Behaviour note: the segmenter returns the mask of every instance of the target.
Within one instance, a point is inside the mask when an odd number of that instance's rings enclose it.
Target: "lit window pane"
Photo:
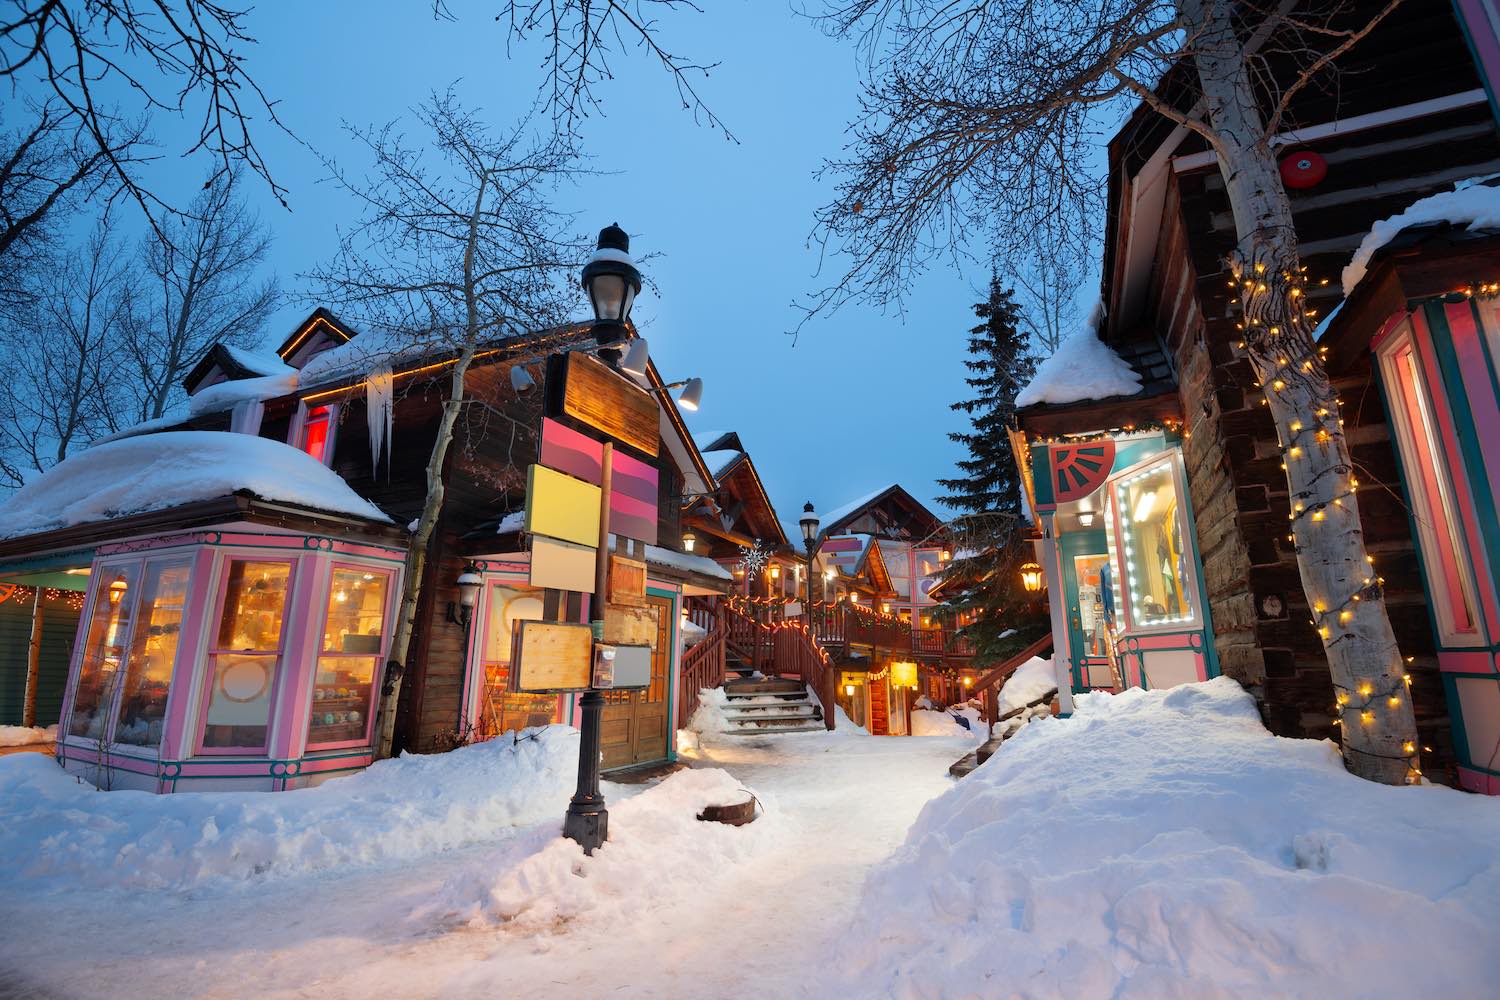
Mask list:
[[[266,745],[270,709],[277,659],[275,655],[254,655],[222,654],[214,657],[209,701],[204,728],[203,747],[263,750]]]
[[[376,657],[325,656],[320,658],[315,679],[307,741],[310,745],[363,740],[368,729],[370,707],[372,703],[372,687],[377,661]]]
[[[1123,575],[1119,588],[1130,595],[1131,622],[1136,626],[1189,623],[1194,617],[1190,563],[1192,556],[1183,541],[1176,484],[1171,464],[1163,463],[1116,483],[1124,562]]]
[[[159,746],[177,650],[191,564],[189,560],[150,562],[146,568],[137,613],[138,621],[123,678],[119,715],[114,736],[115,742],[152,747]]]
[[[337,568],[333,571],[328,601],[328,609],[323,638],[324,651],[378,655],[381,650],[385,619],[387,576],[354,568]]]
[[[69,726],[70,734],[90,739],[104,739],[110,704],[114,697],[119,668],[124,658],[125,645],[129,638],[131,611],[139,578],[139,566],[130,566],[117,569],[108,569],[95,574],[96,595],[85,643]]]
[[[218,648],[225,650],[243,650],[270,651],[279,649],[287,591],[291,568],[289,563],[234,560],[228,570],[221,622],[218,634]]]

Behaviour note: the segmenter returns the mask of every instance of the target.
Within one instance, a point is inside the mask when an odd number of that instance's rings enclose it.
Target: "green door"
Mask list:
[[[1062,564],[1074,689],[1084,691],[1094,688],[1110,688],[1114,685],[1106,645],[1102,593],[1102,572],[1108,560],[1106,533],[1103,529],[1068,533],[1059,538],[1059,550]]]

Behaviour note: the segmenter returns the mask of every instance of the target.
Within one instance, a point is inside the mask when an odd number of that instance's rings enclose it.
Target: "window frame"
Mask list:
[[[1143,635],[1200,631],[1205,628],[1206,617],[1196,547],[1197,541],[1187,514],[1190,499],[1180,449],[1170,447],[1109,475],[1104,484],[1106,495],[1106,548],[1111,558],[1115,575],[1112,586],[1117,620],[1116,634]],[[1144,623],[1138,621],[1127,563],[1129,556],[1121,528],[1122,504],[1116,492],[1127,480],[1157,465],[1167,465],[1175,494],[1175,518],[1186,551],[1191,551],[1193,558],[1184,560],[1183,593],[1190,599],[1192,614],[1178,620]]]
[[[306,449],[304,438],[308,423],[309,414],[316,410],[327,411],[327,430],[321,462],[327,467],[331,467],[337,436],[341,406],[339,402],[310,405],[304,400],[299,402],[298,408],[289,428],[287,443],[297,450],[312,457]]]
[[[289,635],[296,631],[294,599],[302,570],[302,557],[290,555],[231,550],[221,554],[215,569],[215,595],[211,614],[207,619],[199,658],[202,665],[197,703],[198,709],[192,744],[194,756],[245,757],[266,757],[274,744],[274,732],[279,720],[278,706],[286,679],[286,661]],[[220,655],[273,655],[270,650],[220,650],[218,632],[222,625],[231,565],[236,561],[286,564],[289,568],[270,693],[264,744],[258,747],[222,747],[205,745],[207,721],[216,669],[216,658]]]
[[[1425,591],[1429,598],[1439,646],[1447,648],[1469,648],[1488,644],[1480,595],[1460,505],[1464,483],[1450,462],[1455,459],[1462,464],[1462,456],[1450,455],[1444,443],[1444,402],[1432,389],[1434,380],[1415,327],[1409,315],[1382,340],[1375,350],[1416,538]],[[1420,434],[1413,424],[1399,362],[1409,355],[1413,376],[1411,389],[1424,424]],[[1434,499],[1426,485],[1426,470],[1412,468],[1417,455],[1428,455],[1442,520],[1439,525],[1432,506]],[[1456,597],[1463,602],[1472,627],[1463,630],[1455,618]],[[1458,582],[1459,594],[1450,590],[1450,580]]]
[[[190,621],[188,606],[192,598],[196,560],[190,555],[160,553],[153,555],[144,554],[103,560],[91,565],[89,594],[81,616],[75,668],[70,669],[64,716],[59,720],[59,741],[65,744],[81,742],[106,746],[111,754],[134,755],[148,754],[160,759],[161,747],[166,738],[165,723],[162,736],[155,745],[119,742],[116,738],[124,687],[123,680],[113,683],[107,698],[100,702],[99,710],[105,713],[106,725],[99,739],[73,733],[72,726],[84,662],[88,655],[88,637],[99,600],[108,598],[100,591],[107,588],[106,579],[130,566],[136,569],[137,581],[125,599],[131,601],[131,613],[125,635],[119,644],[125,652],[116,671],[116,678],[122,678],[129,665],[140,623],[141,601],[148,570],[152,563],[185,563],[188,571],[182,615],[184,624]],[[178,698],[179,676],[184,646],[194,638],[179,630],[178,642],[173,652],[163,719],[171,719],[174,696]]]
[[[328,564],[327,583],[318,610],[322,613],[312,617],[311,622],[316,634],[308,683],[302,695],[305,709],[306,723],[302,736],[304,753],[311,753],[372,746],[373,725],[380,692],[382,669],[388,653],[401,598],[395,592],[396,572],[394,568],[350,560],[333,560]],[[320,661],[326,656],[353,659],[374,659],[370,696],[365,717],[364,735],[361,739],[315,742],[311,739],[313,695]],[[384,606],[382,610],[382,631],[380,649],[374,654],[331,653],[323,649],[323,634],[332,600],[335,575],[341,568],[385,577]]]

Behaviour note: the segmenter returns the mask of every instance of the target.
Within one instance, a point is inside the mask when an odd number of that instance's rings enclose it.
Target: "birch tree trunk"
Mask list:
[[[395,720],[402,680],[413,634],[426,563],[427,549],[441,513],[445,495],[443,469],[457,419],[463,407],[466,373],[476,353],[480,332],[475,260],[484,201],[488,190],[489,173],[481,170],[472,210],[468,220],[468,235],[463,258],[463,293],[465,308],[464,346],[449,377],[449,390],[426,470],[427,492],[405,562],[402,599],[381,692],[379,733],[375,749],[376,760],[390,756],[393,743]]]
[[[1239,240],[1231,265],[1242,303],[1243,346],[1255,370],[1282,446],[1291,504],[1290,534],[1294,540],[1302,584],[1330,665],[1346,768],[1358,776],[1393,785],[1419,780],[1417,739],[1406,674],[1384,604],[1382,583],[1364,546],[1356,495],[1357,483],[1336,396],[1313,338],[1315,327],[1305,308],[1306,273],[1301,263],[1292,212],[1257,102],[1242,45],[1229,21],[1230,5],[1218,0],[1177,0],[1188,30]]]

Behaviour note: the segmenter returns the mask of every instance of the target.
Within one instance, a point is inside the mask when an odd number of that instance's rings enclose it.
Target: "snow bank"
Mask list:
[[[724,710],[727,705],[727,696],[725,690],[717,688],[701,689],[699,693],[700,700],[698,707],[689,718],[686,729],[699,734],[718,734],[728,732],[731,728],[725,715]]]
[[[1140,375],[1098,338],[1097,331],[1103,317],[1103,308],[1100,302],[1094,308],[1084,326],[1061,342],[1053,355],[1039,365],[1031,382],[1016,395],[1015,406],[1022,407],[1044,403],[1061,404],[1135,394],[1143,388]]]
[[[982,737],[984,731],[982,727],[976,732],[973,728],[967,729],[957,722],[948,712],[934,710],[916,709],[911,712],[911,735],[916,737],[935,736],[953,736]]]
[[[711,558],[701,555],[681,552],[647,544],[645,548],[646,561],[655,565],[693,572],[706,576],[728,580],[732,579],[731,574]]]
[[[414,923],[480,927],[499,923],[525,931],[552,931],[583,917],[606,922],[634,922],[654,906],[694,898],[732,866],[745,862],[775,834],[763,819],[742,828],[695,819],[707,805],[741,803],[753,794],[721,768],[680,770],[645,792],[609,805],[609,840],[591,856],[585,856],[574,842],[554,836],[529,855],[516,859],[514,850],[504,851],[447,880],[433,905],[413,915]]]
[[[0,757],[0,797],[6,821],[0,824],[0,852],[11,880],[46,882],[49,887],[187,888],[419,858],[492,838],[499,830],[561,819],[577,777],[578,733],[569,727],[554,726],[526,732],[536,738],[502,738],[437,755],[405,755],[311,789],[287,792],[153,794],[131,791],[100,792],[72,778],[45,755],[17,754]]]
[[[55,742],[57,735],[57,724],[44,727],[34,727],[6,725],[0,725],[0,747],[25,746]]]
[[[263,499],[287,502],[312,509],[349,514],[384,522],[388,517],[349,488],[338,475],[313,458],[286,444],[245,434],[210,431],[174,431],[110,441],[77,453],[27,484],[0,508],[0,537],[10,537],[213,499],[245,491]]]
[[[1475,185],[1457,190],[1439,193],[1419,200],[1400,213],[1375,223],[1365,237],[1342,273],[1343,295],[1348,296],[1364,277],[1374,255],[1406,228],[1444,221],[1463,228],[1500,228],[1500,188]]]
[[[296,372],[292,370],[291,374],[272,375],[221,382],[202,389],[188,399],[189,415],[194,416],[231,409],[241,402],[264,401],[291,394],[296,390],[298,381]]]
[[[1002,685],[999,695],[998,714],[1002,716],[1008,712],[1022,707],[1046,695],[1057,688],[1056,674],[1050,658],[1032,657],[1018,667]]]
[[[1037,997],[1095,998],[1477,996],[1489,994],[1500,975],[1500,952],[1488,945],[1500,914],[1500,802],[1440,787],[1388,788],[1349,776],[1330,743],[1272,737],[1261,726],[1253,700],[1231,681],[1225,678],[1160,691],[1078,696],[1076,716],[1029,724],[983,766],[925,808],[903,846],[867,883],[858,917],[834,963],[852,978],[828,992],[908,998]]]

